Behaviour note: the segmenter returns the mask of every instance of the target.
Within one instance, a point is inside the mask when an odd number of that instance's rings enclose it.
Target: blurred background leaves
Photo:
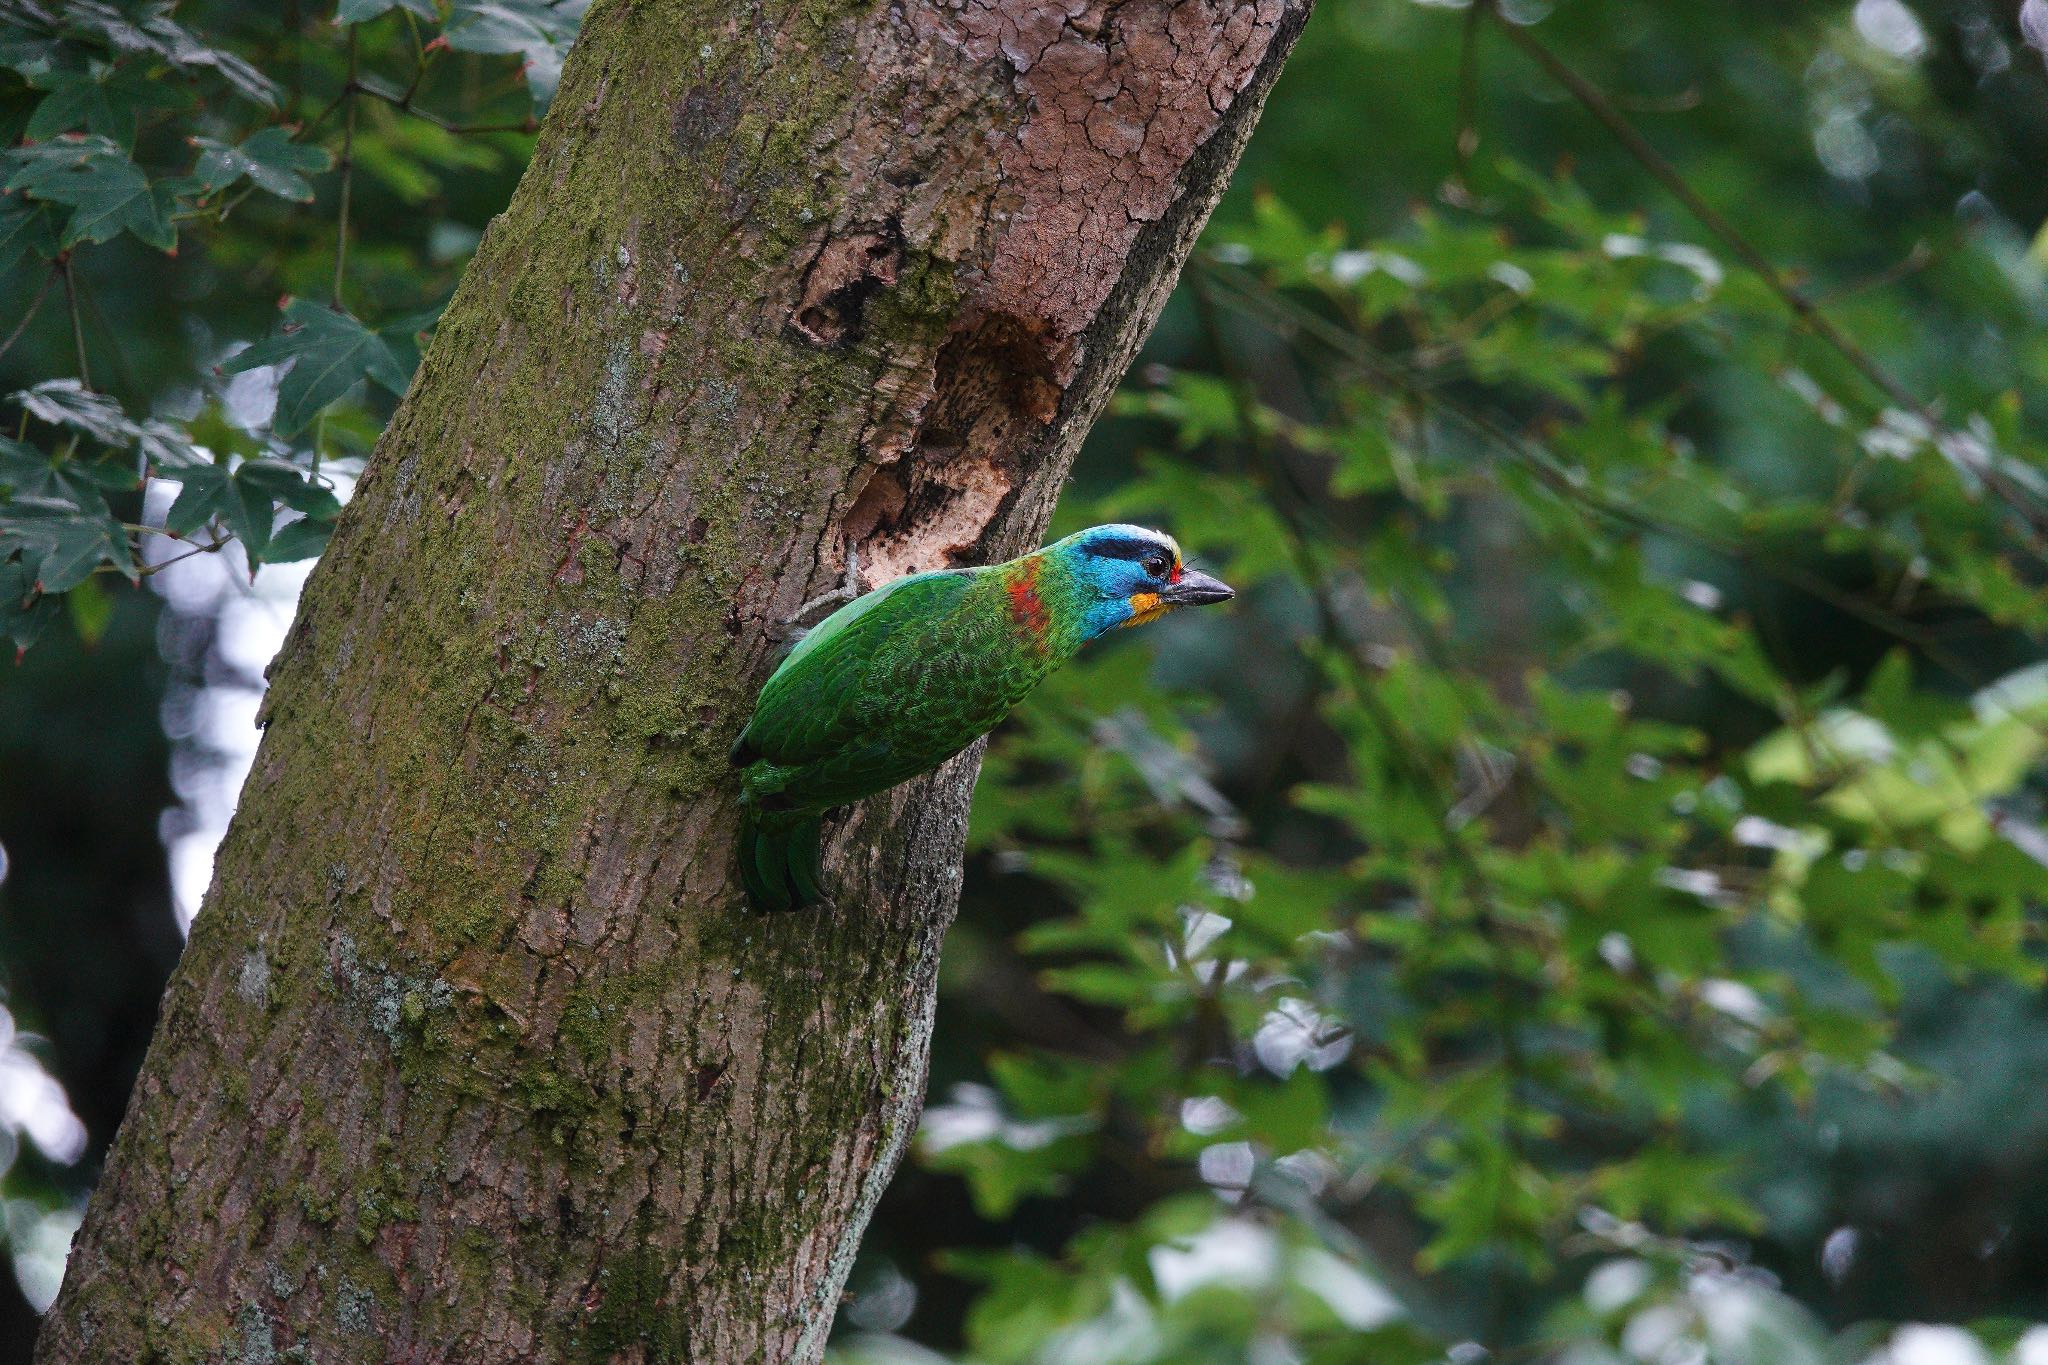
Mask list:
[[[2048,1363],[2048,1030],[2040,921],[2048,889],[2048,69],[2036,0],[1864,0],[1826,4],[1323,0],[1195,261],[1061,505],[1064,528],[1114,516],[1157,523],[1243,592],[1236,606],[1114,640],[1046,686],[997,737],[978,790],[963,915],[948,944],[927,1122],[871,1230],[834,1347],[843,1361],[1686,1362]],[[4,1220],[24,1290],[36,1297],[112,1128],[249,749],[261,668],[289,618],[291,596],[479,233],[518,175],[579,6],[343,0],[341,13],[218,2],[144,7],[0,4],[8,174],[0,242],[16,307],[0,357],[0,594],[24,662],[0,677],[0,948],[23,1064],[62,1083],[78,1142],[17,1141]]]

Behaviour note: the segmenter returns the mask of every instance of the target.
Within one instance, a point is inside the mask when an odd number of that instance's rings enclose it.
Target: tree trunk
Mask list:
[[[911,1134],[922,1102],[939,943],[955,907],[974,752],[856,811],[829,840],[837,909],[761,918],[744,905],[734,867],[735,783],[724,755],[775,655],[779,623],[840,579],[851,547],[870,585],[913,570],[1006,557],[1038,540],[1076,448],[1157,312],[1307,14],[1309,0],[599,0],[518,192],[488,233],[306,596],[266,704],[267,734],[38,1355],[42,1361],[816,1361],[864,1225]]]

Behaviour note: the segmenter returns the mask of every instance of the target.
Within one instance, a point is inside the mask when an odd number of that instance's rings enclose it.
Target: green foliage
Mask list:
[[[440,242],[422,242],[414,222],[364,214],[365,179],[389,185],[413,205],[446,199],[449,175],[491,180],[508,164],[485,140],[518,138],[550,96],[582,4],[349,3],[300,32],[280,33],[267,11],[254,37],[235,4],[189,5],[177,19],[160,3],[37,5],[26,0],[0,8],[0,121],[13,145],[0,154],[0,266],[26,306],[0,356],[45,328],[36,382],[13,397],[21,412],[0,485],[0,631],[22,649],[55,617],[47,600],[82,588],[97,571],[137,577],[178,556],[145,554],[140,540],[158,533],[210,552],[233,546],[250,566],[314,556],[326,541],[343,481],[417,365],[417,338],[430,327],[477,235],[473,223],[442,220]],[[176,306],[195,325],[167,349],[181,361],[140,382],[133,346],[163,344],[145,328],[98,314],[99,271],[127,279],[131,243],[168,257],[198,249],[202,266],[242,270],[240,301],[221,296],[210,277]],[[269,417],[225,405],[220,379],[263,368],[277,392]],[[270,335],[238,350],[232,340],[254,335],[249,304],[288,295]],[[353,279],[369,307],[364,320],[342,304]],[[177,486],[175,498],[148,498],[155,481]],[[54,293],[67,304],[68,320],[43,306]],[[292,296],[312,289],[329,295],[327,305]],[[79,603],[80,619],[92,620],[95,598]]]
[[[333,156],[323,148],[295,143],[287,131],[275,126],[257,130],[235,146],[204,137],[193,139],[202,152],[193,174],[208,195],[233,186],[245,176],[260,189],[285,199],[311,203],[316,193],[306,176],[328,171],[333,165]]]
[[[525,76],[537,109],[544,109],[558,83],[563,60],[575,35],[589,0],[453,0],[442,38],[455,51],[489,54],[515,54],[523,59]]]
[[[304,431],[326,409],[365,380],[373,381],[395,396],[402,396],[413,366],[400,356],[407,339],[401,328],[397,337],[373,332],[347,313],[299,299],[286,300],[281,324],[274,335],[238,353],[221,367],[225,373],[239,373],[261,366],[287,366],[280,380],[273,429],[283,437]]]
[[[9,154],[12,172],[3,184],[6,192],[19,192],[23,198],[72,208],[59,235],[59,247],[106,242],[126,231],[150,246],[169,252],[177,242],[172,217],[180,181],[164,179],[154,183],[116,141],[97,132],[48,143],[24,145]]]
[[[335,17],[337,22],[343,24],[360,24],[396,9],[431,22],[439,19],[438,9],[433,0],[339,0]]]
[[[1755,243],[1658,207],[1653,172],[1587,120],[1570,125],[1572,165],[1546,171],[1507,145],[1372,237],[1324,223],[1265,187],[1218,215],[1156,350],[1114,408],[1137,472],[1061,509],[1067,525],[1112,517],[1162,524],[1246,595],[1230,614],[1154,628],[1158,651],[1114,650],[1055,679],[990,751],[972,835],[992,882],[970,883],[963,933],[1005,905],[1024,921],[1008,941],[976,941],[952,1008],[1007,982],[1010,1017],[1063,1020],[1029,1049],[1008,1034],[933,1107],[919,1151],[927,1170],[966,1179],[975,1210],[1027,1243],[945,1263],[979,1285],[959,1358],[975,1361],[1311,1360],[1826,1361],[1864,1358],[1890,1329],[1835,1334],[1746,1256],[1789,1236],[1783,1130],[1854,1112],[1893,1133],[1959,1081],[1902,1021],[1945,993],[1958,1011],[2039,990],[2048,853],[2043,628],[2048,626],[2048,463],[2034,362],[1965,365],[1890,327],[1877,297],[1836,304],[1846,332],[1815,331]],[[1929,330],[1995,326],[2022,354],[2039,334],[2043,277],[1990,238],[1961,243],[1914,295]],[[1320,1274],[1288,1259],[1307,1246],[1385,1298],[1384,1321],[1294,1315]],[[1607,61],[1611,35],[1592,19],[1525,33]],[[1428,19],[1325,18],[1398,49]],[[1145,1272],[1180,1256],[1214,1271],[1199,1294]],[[1685,6],[1640,42],[1692,41],[1706,20]],[[1154,696],[1173,682],[1216,699],[1192,718]],[[1050,1237],[1044,1223],[1070,1201],[1109,1213]],[[866,1337],[848,1360],[915,1359],[891,1338]],[[1945,1310],[1895,1292],[1876,1313],[1936,1316]],[[1718,195],[1745,225],[1771,210]]]

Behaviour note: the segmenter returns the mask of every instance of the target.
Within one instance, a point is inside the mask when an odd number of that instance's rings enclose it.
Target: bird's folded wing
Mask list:
[[[898,580],[843,607],[813,629],[783,661],[763,689],[741,742],[748,749],[775,764],[795,766],[833,757],[862,740],[873,706],[889,704],[894,685],[885,679],[903,664],[916,662],[920,643],[956,605],[972,581],[966,573],[946,571],[915,575]]]

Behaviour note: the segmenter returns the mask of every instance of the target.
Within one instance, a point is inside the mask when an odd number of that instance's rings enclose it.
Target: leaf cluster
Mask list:
[[[974,948],[1060,1026],[1032,1048],[1008,1041],[931,1110],[919,1161],[964,1181],[981,1216],[1018,1229],[1070,1199],[1124,1213],[1058,1242],[953,1262],[976,1285],[963,1359],[1080,1361],[1489,1359],[1773,1361],[1864,1359],[1888,1328],[1835,1336],[1751,1261],[1746,1240],[1790,1235],[1772,1200],[1821,1113],[1867,1113],[1881,1130],[1954,1084],[1901,1039],[1901,1019],[1932,996],[2024,1000],[2046,981],[2040,914],[2048,887],[2048,613],[2048,454],[2024,397],[1995,370],[1936,370],[1939,393],[1908,409],[1726,244],[1503,154],[1487,162],[1485,190],[1410,209],[1382,236],[1362,239],[1260,191],[1211,230],[1168,323],[1183,363],[1144,368],[1115,403],[1137,470],[1062,518],[1158,523],[1245,595],[1231,613],[1156,626],[1159,655],[1127,647],[1057,677],[989,753],[972,838],[994,881],[963,918],[1030,906],[1013,940]],[[2027,299],[1955,287],[2018,335],[2034,324]],[[1149,699],[1163,682],[1213,695],[1200,716]],[[1302,1247],[1332,1259],[1368,1290],[1294,1262]],[[1205,1267],[1198,1289],[1174,1276],[1183,1256]],[[1982,1338],[2008,1351],[2020,1329],[1990,1325]],[[898,1359],[875,1337],[847,1358]]]
[[[79,622],[99,620],[105,581],[147,575],[193,551],[154,552],[144,541],[157,534],[207,552],[228,548],[249,567],[314,557],[325,543],[352,463],[406,384],[475,230],[448,222],[441,240],[420,244],[360,210],[369,191],[416,202],[447,194],[447,174],[493,175],[505,164],[490,140],[520,139],[546,104],[583,10],[581,3],[345,0],[331,18],[259,39],[239,29],[231,6],[18,2],[0,8],[0,276],[18,282],[24,307],[0,356],[41,322],[54,336],[38,375],[11,399],[18,409],[0,471],[0,632],[23,650],[58,616],[69,593]],[[159,273],[196,244],[206,264],[243,272],[249,296],[284,297],[267,335],[212,339],[170,390],[133,380],[129,336],[99,313],[97,272],[125,279],[135,249],[158,253]],[[209,334],[230,316],[218,298],[192,310],[192,334]],[[367,275],[368,321],[343,302],[354,273]],[[92,352],[113,356],[119,389],[99,388],[92,370]],[[425,271],[403,260],[430,251],[436,259]],[[67,305],[68,321],[43,307],[55,295]]]

